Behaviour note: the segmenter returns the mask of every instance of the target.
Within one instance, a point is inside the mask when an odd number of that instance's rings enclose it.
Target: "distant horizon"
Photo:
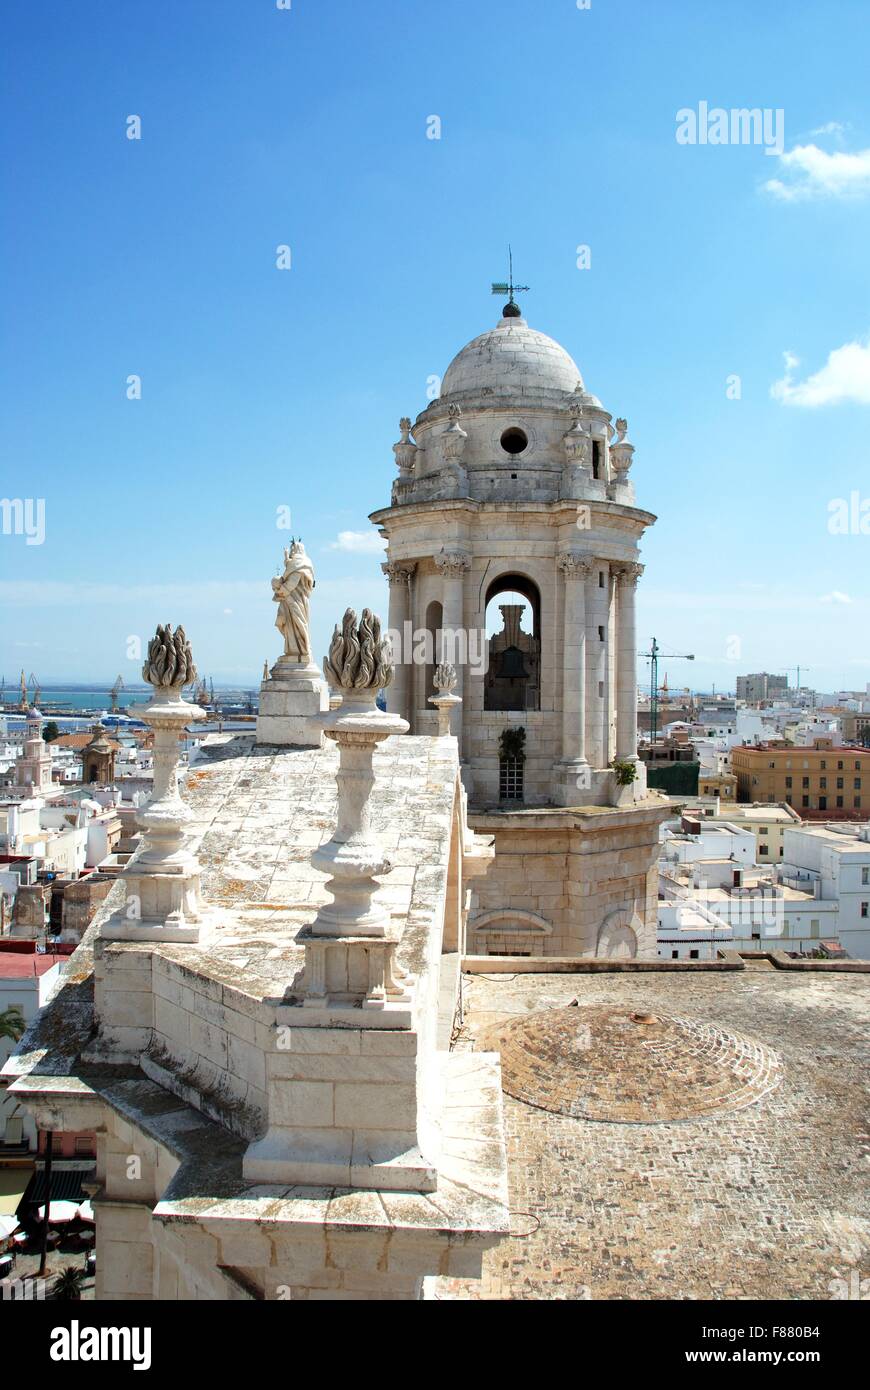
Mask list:
[[[40,695],[51,692],[68,693],[110,693],[114,685],[114,679],[102,681],[78,681],[71,678],[50,678],[39,685]],[[667,696],[676,702],[687,690],[690,697],[709,696],[736,696],[736,687],[719,687],[715,684],[709,687],[693,687],[668,685]],[[262,678],[262,672],[247,681],[218,681],[198,674],[195,681],[189,684],[197,686],[203,681],[209,687],[213,684],[215,691],[258,691]],[[855,695],[867,695],[870,689],[867,683],[862,686],[839,684],[823,689],[802,683],[798,689],[824,695],[848,691]],[[150,687],[144,682],[125,684],[120,694],[146,692]],[[13,686],[7,681],[5,692],[6,698],[0,705],[1,710],[18,696],[17,682]],[[648,694],[649,680],[638,682],[638,693],[640,697]],[[794,686],[789,688],[787,693],[796,693]],[[660,684],[659,695],[661,704],[662,688]],[[741,672],[741,676],[755,673]]]

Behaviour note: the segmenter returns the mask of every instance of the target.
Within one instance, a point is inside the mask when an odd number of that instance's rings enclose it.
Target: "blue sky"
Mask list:
[[[870,16],[865,0],[775,4],[596,0],[584,11],[572,0],[291,0],[150,0],[149,4],[8,0],[3,12],[2,495],[45,499],[45,543],[0,535],[0,667],[9,682],[23,666],[43,680],[137,677],[126,639],[167,620],[186,623],[200,670],[217,681],[252,682],[279,651],[268,584],[288,535],[275,527],[276,508],[288,505],[318,569],[313,621],[317,654],[347,603],[387,609],[379,555],[340,535],[368,532],[367,513],[389,499],[398,416],[425,408],[427,381],[499,314],[488,283],[503,277],[510,240],[530,322],[565,345],[606,407],[629,418],[639,503],[660,516],[644,543],[638,634],[643,646],[654,632],[666,650],[698,652],[694,669],[675,663],[668,680],[731,689],[738,672],[803,666],[820,690],[869,682],[870,535],[829,533],[830,503],[870,498],[867,425],[870,402],[870,118],[866,77]],[[749,145],[678,145],[675,113],[700,104],[784,111],[783,156]],[[292,270],[275,269],[277,246],[291,246]],[[126,139],[127,116],[141,116],[141,140]],[[142,400],[126,399],[129,375],[141,376]],[[576,269],[579,244],[591,247],[591,270]],[[441,117],[441,140],[425,138],[430,115]],[[730,374],[740,375],[740,400],[726,394]]]

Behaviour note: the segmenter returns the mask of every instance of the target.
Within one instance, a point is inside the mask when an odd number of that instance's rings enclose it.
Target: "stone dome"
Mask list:
[[[501,1053],[502,1089],[516,1099],[535,1107],[589,1121],[629,1124],[653,1124],[689,1121],[738,1110],[757,1102],[779,1084],[782,1069],[778,1055],[757,1040],[723,1030],[705,1020],[635,1012],[626,1008],[592,1005],[551,1009],[507,1019],[482,1033],[480,1048]]]
[[[496,326],[475,338],[460,351],[450,364],[442,380],[441,398],[462,393],[481,393],[514,396],[538,391],[573,393],[578,386],[583,387],[581,374],[576,364],[563,347],[546,335],[529,327],[521,317],[503,317]]]

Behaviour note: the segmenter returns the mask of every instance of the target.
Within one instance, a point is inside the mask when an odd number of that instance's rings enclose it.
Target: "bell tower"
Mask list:
[[[387,692],[388,709],[409,721],[413,734],[437,734],[433,679],[438,663],[449,662],[457,669],[450,732],[457,737],[471,814],[478,829],[496,829],[496,862],[477,892],[482,903],[492,886],[500,910],[514,898],[544,901],[548,955],[561,942],[567,954],[597,950],[598,921],[571,922],[571,891],[558,879],[553,833],[577,825],[602,831],[616,809],[634,814],[644,851],[641,877],[615,897],[642,926],[643,954],[655,954],[655,915],[649,871],[663,803],[647,791],[644,765],[637,759],[635,590],[642,571],[637,548],[654,516],[638,507],[630,474],[634,451],[624,418],[616,420],[586,387],[576,362],[562,346],[527,323],[514,299],[512,286],[501,319],[461,349],[443,376],[440,395],[415,418],[401,420],[391,505],[370,514],[387,541],[386,573],[390,588],[389,624],[396,661],[396,679]],[[530,833],[532,811],[545,828],[533,848],[544,855],[542,892],[510,892],[498,881],[508,853],[505,834]],[[550,918],[557,902],[565,920],[558,931]]]

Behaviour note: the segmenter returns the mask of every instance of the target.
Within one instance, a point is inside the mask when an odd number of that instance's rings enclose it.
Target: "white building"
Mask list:
[[[29,950],[12,949],[9,943],[5,946],[0,945],[0,1013],[11,1008],[20,1009],[26,1025],[31,1022],[39,1010],[53,995],[59,983],[62,964],[66,957]],[[10,1039],[0,1038],[0,1145],[12,1150],[20,1146],[36,1151],[36,1126],[30,1114],[6,1094],[8,1080],[1,1075],[3,1065],[14,1049],[15,1043]]]
[[[813,887],[819,907],[835,902],[838,906],[840,944],[853,958],[870,959],[870,829],[867,825],[842,823],[827,825],[806,825],[785,830],[782,872],[787,883],[807,883]]]

